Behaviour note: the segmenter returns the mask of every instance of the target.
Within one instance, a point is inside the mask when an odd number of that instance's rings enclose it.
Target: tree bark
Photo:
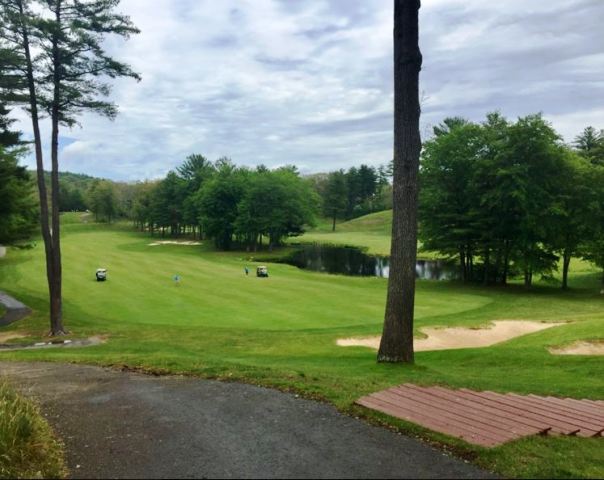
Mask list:
[[[489,283],[489,278],[490,258],[490,248],[486,247],[484,263],[484,275],[483,282],[486,287]]]
[[[52,235],[52,252],[53,274],[51,294],[50,322],[51,326],[50,333],[53,336],[65,334],[62,319],[62,273],[60,231],[59,184],[58,149],[60,90],[60,75],[61,61],[59,51],[57,33],[53,37],[53,98],[51,112],[52,131],[51,136],[51,188],[52,192],[51,201]],[[57,0],[56,5],[55,19],[59,27],[61,24],[61,0]]]
[[[563,255],[563,268],[562,283],[562,287],[563,291],[568,289],[568,275],[571,258],[571,254],[569,250],[565,248]]]
[[[335,231],[336,227],[336,215],[335,210],[333,216],[332,231]]]
[[[420,110],[419,97],[419,73],[421,69],[422,58],[419,46],[419,0],[394,0],[394,164],[393,187],[393,216],[390,269],[383,333],[377,358],[378,362],[399,362],[414,363],[413,329],[417,247],[417,212],[419,159],[421,148],[421,141],[419,129]]]
[[[509,243],[506,239],[504,242],[504,267],[502,279],[502,285],[507,285],[507,281],[509,269]]]
[[[52,308],[55,291],[54,287],[55,267],[53,252],[53,242],[49,220],[49,215],[48,198],[44,170],[41,136],[39,125],[38,103],[33,72],[33,67],[29,39],[29,35],[24,17],[25,13],[22,1],[19,1],[18,6],[21,19],[21,33],[23,44],[23,48],[26,64],[26,75],[29,94],[29,103],[34,139],[34,146],[36,162],[36,172],[38,192],[40,207],[40,220],[41,232],[45,249],[46,269],[48,288],[49,286],[49,301],[52,320]]]

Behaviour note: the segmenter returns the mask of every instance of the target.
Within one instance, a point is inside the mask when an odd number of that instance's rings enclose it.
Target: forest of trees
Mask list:
[[[316,174],[304,177],[299,175],[294,166],[270,171],[261,165],[255,172],[245,168],[233,166],[231,162],[224,158],[212,163],[200,155],[195,154],[188,157],[184,164],[167,175],[164,180],[133,183],[117,182],[69,172],[61,173],[59,177],[61,211],[90,211],[97,221],[110,222],[119,218],[133,219],[138,226],[166,235],[180,235],[185,232],[208,235],[218,229],[217,222],[233,223],[232,235],[237,236],[244,231],[247,239],[245,243],[256,249],[249,237],[252,227],[252,217],[258,224],[258,238],[264,237],[278,239],[282,238],[283,227],[273,229],[266,227],[268,213],[257,206],[262,201],[264,210],[269,210],[271,205],[285,205],[292,199],[298,198],[298,193],[308,195],[312,213],[304,218],[312,218],[320,214],[333,219],[349,219],[392,207],[390,179],[391,174],[387,166],[376,168],[364,165],[322,174]],[[200,187],[216,174],[225,181],[232,181],[230,188],[238,203],[243,191],[245,202],[238,208],[247,210],[248,220],[238,217],[235,228],[232,218],[226,222],[219,216],[215,222],[208,213],[201,222],[201,205],[205,205],[206,212],[210,210],[209,195],[204,202],[199,193]],[[227,229],[222,232],[223,240],[218,240],[217,245],[228,248]],[[294,185],[305,185],[305,192],[296,192]],[[293,184],[287,173],[295,175],[297,179]],[[287,235],[295,234],[293,227]],[[293,196],[286,194],[289,188]],[[276,243],[269,240],[269,245]]]
[[[138,228],[153,234],[179,236],[186,233],[203,238],[212,239],[218,248],[228,250],[234,245],[255,251],[265,242],[269,249],[281,243],[285,237],[302,234],[305,226],[314,224],[319,205],[319,199],[310,182],[300,176],[295,167],[289,166],[271,170],[263,166],[252,169],[235,165],[228,159],[222,158],[213,163],[201,155],[190,155],[183,164],[160,181],[136,184],[132,200],[131,215]]]
[[[604,268],[604,133],[589,127],[568,147],[554,129],[539,115],[530,115],[512,122],[493,112],[480,125],[461,118],[449,118],[434,129],[434,137],[424,144],[421,167],[420,238],[424,248],[459,259],[462,279],[505,284],[511,275],[523,275],[525,285],[530,286],[535,275],[551,276],[562,258],[562,286],[567,289],[570,258],[583,257]]]
[[[324,174],[316,174],[309,177],[313,184],[314,188],[321,198],[322,212],[324,216],[332,220],[332,230],[336,230],[336,220],[341,219],[350,219],[358,217],[374,212],[392,208],[392,188],[390,182],[392,175],[391,165],[376,168],[363,164],[358,167],[351,167],[346,171],[342,169]]]

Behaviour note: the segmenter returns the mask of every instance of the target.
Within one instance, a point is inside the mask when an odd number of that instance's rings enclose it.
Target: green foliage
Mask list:
[[[211,179],[202,186],[198,193],[197,199],[200,213],[200,222],[208,236],[213,239],[218,248],[227,250],[231,248],[238,212],[238,206],[244,195],[248,174],[246,170],[236,168],[232,163],[224,161],[217,165],[217,172]]]
[[[392,190],[389,181],[392,175],[391,167],[383,165],[375,168],[363,164],[359,167],[352,167],[347,171],[341,170],[323,174],[315,174],[307,177],[314,189],[321,199],[324,215],[336,220],[340,218],[349,219],[359,217],[369,213],[392,208]]]
[[[435,136],[425,143],[422,156],[420,206],[420,239],[425,249],[458,258],[463,279],[505,283],[511,273],[523,273],[526,285],[531,285],[535,274],[549,277],[557,267],[559,256],[565,257],[563,286],[565,288],[569,259],[577,255],[581,245],[598,236],[592,226],[598,223],[595,213],[604,184],[591,181],[598,166],[583,160],[562,144],[559,136],[540,115],[528,115],[511,124],[498,114],[489,114],[483,124],[475,124],[458,118],[448,119],[435,129]]]
[[[29,238],[37,226],[37,211],[32,183],[28,173],[25,168],[18,165],[18,151],[8,151],[0,145],[0,243],[5,245]]]
[[[92,183],[87,192],[87,200],[86,202],[90,210],[95,216],[96,221],[105,221],[110,223],[117,216],[118,212],[117,196],[115,186],[112,182],[105,180],[99,180]]]
[[[590,126],[585,128],[583,132],[575,138],[574,146],[580,154],[594,164],[604,166],[604,130],[597,131],[594,127]]]
[[[269,247],[280,244],[285,237],[301,235],[304,231],[304,226],[313,226],[315,213],[318,203],[318,199],[308,183],[302,180],[295,171],[287,168],[282,168],[274,171],[264,170],[250,173],[243,197],[238,205],[235,232],[240,235],[249,248],[256,250],[261,235],[269,237]]]
[[[342,170],[332,172],[328,175],[323,198],[323,203],[324,213],[333,219],[333,230],[335,230],[336,219],[345,213],[348,205],[348,184],[345,172]]]
[[[48,424],[34,404],[17,393],[4,382],[0,382],[0,478],[64,478],[67,473],[61,444],[56,440]]]

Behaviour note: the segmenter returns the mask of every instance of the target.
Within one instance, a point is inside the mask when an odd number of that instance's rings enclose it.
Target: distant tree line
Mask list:
[[[303,234],[305,226],[313,225],[318,210],[319,200],[309,181],[301,177],[295,167],[289,166],[271,170],[263,166],[252,169],[235,165],[228,159],[222,158],[213,163],[201,155],[190,155],[183,164],[160,181],[140,183],[136,185],[131,208],[131,216],[138,228],[154,234],[176,236],[187,234],[195,237],[212,239],[219,249],[230,250],[234,245],[255,251],[265,243],[269,249],[281,243],[286,237]]]
[[[562,286],[567,289],[570,258],[581,257],[591,261],[604,269],[604,133],[588,126],[571,147],[565,145],[555,130],[539,115],[529,115],[512,122],[493,112],[481,123],[474,123],[461,118],[449,118],[434,129],[434,136],[423,145],[420,178],[420,238],[424,248],[459,259],[462,279],[505,284],[511,275],[523,275],[525,285],[530,286],[536,275],[551,276],[562,259]]]
[[[321,200],[322,214],[332,220],[332,230],[336,230],[336,219],[350,219],[358,217],[374,212],[392,208],[392,188],[390,182],[392,175],[392,164],[383,165],[376,168],[362,164],[358,167],[351,167],[346,171],[342,169],[324,174],[316,174],[309,177]]]

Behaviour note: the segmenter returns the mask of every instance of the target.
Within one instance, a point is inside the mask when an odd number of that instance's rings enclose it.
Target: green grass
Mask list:
[[[64,460],[62,446],[53,435],[48,423],[41,415],[36,405],[16,393],[8,384],[0,382],[0,478],[64,478],[67,474]]]
[[[368,253],[379,255],[389,255],[390,251],[390,237],[392,221],[392,211],[388,210],[371,214],[345,222],[337,223],[335,232],[332,231],[332,222],[324,219],[319,222],[316,228],[306,233],[302,236],[292,239],[293,242],[314,242],[353,246],[367,248]]]
[[[292,238],[290,242],[314,243],[314,242],[327,244],[351,246],[363,248],[370,254],[385,256],[390,255],[390,240],[392,225],[392,210],[387,210],[370,214],[344,222],[337,223],[336,232],[332,231],[332,221],[325,219],[321,219],[316,227],[299,237]],[[419,244],[418,257],[424,259],[440,258],[435,252],[424,251]]]
[[[465,286],[455,283],[418,281],[416,326],[455,325],[478,326],[500,318],[574,322],[486,348],[417,353],[415,366],[377,365],[374,351],[362,347],[344,348],[335,346],[336,338],[381,333],[386,287],[386,279],[337,276],[304,271],[284,264],[269,264],[270,278],[245,277],[242,267],[257,265],[247,260],[247,254],[214,252],[210,246],[148,246],[153,239],[118,226],[73,223],[65,225],[63,243],[65,324],[77,336],[108,334],[109,342],[97,347],[11,352],[1,352],[2,358],[18,360],[49,360],[114,365],[251,382],[299,392],[334,403],[340,409],[420,435],[426,439],[445,444],[474,461],[507,476],[604,476],[604,449],[596,447],[602,440],[534,438],[486,450],[353,406],[353,401],[362,395],[403,382],[586,398],[604,398],[604,362],[597,356],[553,356],[546,347],[604,337],[604,296],[599,295],[599,273],[583,263],[571,279],[574,289],[565,293],[545,284],[528,291],[519,287],[491,288]],[[0,331],[16,330],[38,336],[47,330],[47,304],[42,247],[40,243],[33,250],[11,251],[0,263],[0,287],[35,309],[32,317]],[[97,283],[93,276],[97,267],[108,268],[108,282]],[[171,279],[177,272],[183,279],[178,287]],[[553,461],[564,454],[568,462]]]

